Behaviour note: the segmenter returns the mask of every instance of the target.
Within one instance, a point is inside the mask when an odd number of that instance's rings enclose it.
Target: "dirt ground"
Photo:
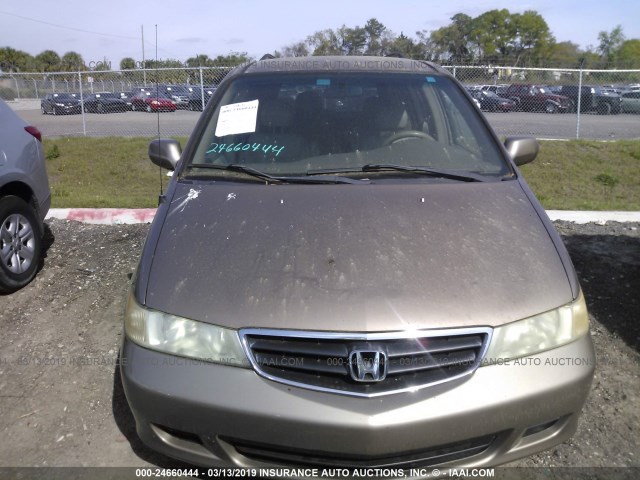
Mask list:
[[[44,265],[34,281],[21,291],[0,298],[0,430],[3,439],[0,451],[0,467],[35,466],[151,466],[170,467],[178,464],[144,447],[137,438],[132,417],[124,398],[115,364],[122,333],[121,319],[129,274],[134,268],[149,225],[98,226],[51,219],[48,223],[47,250]],[[598,360],[596,377],[577,432],[573,438],[550,451],[516,462],[512,466],[640,467],[640,224],[580,225],[556,222],[569,249],[584,289],[592,320],[591,329]]]

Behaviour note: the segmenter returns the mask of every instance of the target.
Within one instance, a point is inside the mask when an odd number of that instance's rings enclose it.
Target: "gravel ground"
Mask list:
[[[0,429],[4,440],[0,449],[0,467],[33,466],[149,466],[172,467],[176,463],[145,448],[137,438],[115,365],[122,333],[121,320],[129,274],[134,268],[149,225],[99,226],[51,219],[48,223],[47,252],[43,267],[34,281],[21,291],[0,298]],[[576,436],[552,450],[517,462],[512,466],[640,467],[640,326],[638,311],[640,284],[640,224],[578,224],[555,222],[571,254],[585,292],[592,322],[591,328],[598,359],[596,376]]]

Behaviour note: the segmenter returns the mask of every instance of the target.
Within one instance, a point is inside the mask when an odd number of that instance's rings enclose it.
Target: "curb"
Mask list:
[[[552,221],[560,220],[567,221],[579,224],[590,223],[595,223],[603,225],[608,222],[618,222],[622,223],[629,222],[640,222],[640,212],[622,211],[575,211],[553,210],[547,210],[546,212]]]
[[[60,209],[54,208],[49,210],[46,219],[52,218],[77,221],[89,224],[100,224],[107,225],[128,224],[151,223],[157,210],[153,208],[143,209],[130,209],[108,208],[101,209],[85,208],[78,208]],[[589,223],[597,223],[603,225],[607,222],[640,222],[640,212],[612,211],[580,211],[546,210],[552,221],[562,220],[580,224]]]
[[[80,208],[58,209],[54,208],[49,210],[46,219],[53,218],[76,221],[89,224],[100,224],[107,225],[128,224],[151,223],[155,215],[156,209],[152,208],[146,209],[130,209],[108,208],[101,209],[85,208]]]

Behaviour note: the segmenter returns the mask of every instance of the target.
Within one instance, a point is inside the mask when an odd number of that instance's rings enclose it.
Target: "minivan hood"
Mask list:
[[[232,328],[245,327],[364,332],[485,325],[495,326],[555,308],[572,300],[570,284],[560,257],[544,225],[517,180],[503,182],[345,185],[270,185],[258,184],[178,182],[166,217],[160,234],[148,278],[145,302],[149,308]]]

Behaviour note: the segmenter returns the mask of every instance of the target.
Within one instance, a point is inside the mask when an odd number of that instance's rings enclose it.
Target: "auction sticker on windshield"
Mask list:
[[[259,100],[238,103],[227,105],[221,107],[218,121],[216,127],[215,135],[218,137],[229,135],[255,132]]]

